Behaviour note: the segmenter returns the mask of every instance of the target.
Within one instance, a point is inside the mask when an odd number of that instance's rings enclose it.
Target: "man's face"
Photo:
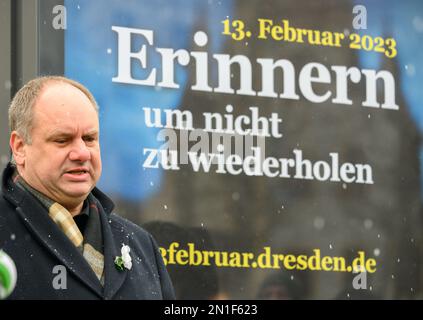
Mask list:
[[[84,200],[96,184],[101,174],[102,169],[99,142],[99,128],[98,115],[90,101],[83,92],[67,83],[53,83],[47,84],[36,101],[33,111],[33,125],[31,133],[32,144],[24,144],[24,161],[21,174],[28,184],[52,199],[67,207],[78,205]]]

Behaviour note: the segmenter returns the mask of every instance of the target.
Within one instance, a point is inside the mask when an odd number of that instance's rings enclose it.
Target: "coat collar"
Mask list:
[[[112,299],[123,283],[127,274],[127,270],[119,271],[115,268],[114,261],[115,257],[120,255],[120,248],[124,242],[124,232],[117,232],[113,233],[110,223],[110,214],[114,207],[113,202],[103,193],[95,187],[91,194],[96,198],[98,210],[100,215],[104,243],[105,283],[103,288],[98,279],[86,260],[78,250],[66,236],[50,218],[45,209],[33,196],[10,183],[10,179],[15,168],[9,163],[3,172],[2,183],[2,192],[4,197],[15,206],[17,212],[28,229],[52,255],[53,255],[85,285],[95,292],[99,297],[107,299]]]

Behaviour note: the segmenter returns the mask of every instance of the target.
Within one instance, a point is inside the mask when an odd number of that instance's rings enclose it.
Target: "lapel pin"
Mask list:
[[[123,271],[124,269],[125,268],[129,270],[132,268],[132,259],[129,253],[130,251],[130,247],[127,245],[122,245],[121,252],[122,255],[120,256],[116,256],[114,262],[116,267],[119,271]]]

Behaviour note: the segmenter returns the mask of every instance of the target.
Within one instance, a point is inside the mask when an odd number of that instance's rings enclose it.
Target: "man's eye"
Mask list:
[[[59,144],[63,144],[66,143],[66,140],[62,139],[58,139],[54,141]]]
[[[95,139],[94,137],[84,137],[84,141],[88,142],[92,142],[96,140]]]

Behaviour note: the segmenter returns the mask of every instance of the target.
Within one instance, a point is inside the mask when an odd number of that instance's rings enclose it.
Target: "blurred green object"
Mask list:
[[[17,274],[16,267],[12,259],[4,252],[0,250],[0,299],[5,299],[11,294],[15,287],[17,279]]]

